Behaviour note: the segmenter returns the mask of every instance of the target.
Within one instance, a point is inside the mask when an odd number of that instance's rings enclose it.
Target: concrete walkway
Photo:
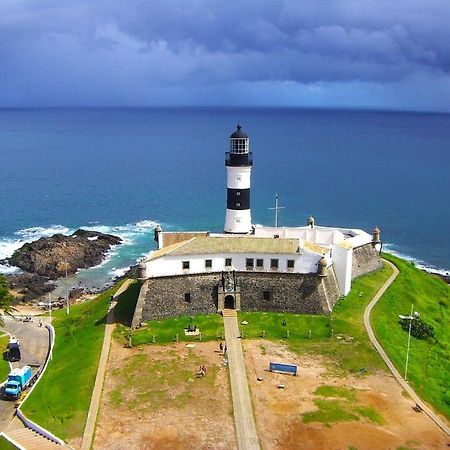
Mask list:
[[[402,388],[410,395],[414,402],[420,406],[423,410],[446,434],[450,436],[450,429],[446,423],[429,408],[402,377],[389,358],[377,340],[370,323],[370,315],[373,308],[389,286],[390,286],[397,276],[399,272],[396,266],[392,263],[390,261],[384,260],[393,270],[393,274],[391,276],[385,283],[368,305],[364,313],[364,324],[370,340]]]
[[[245,367],[243,351],[240,338],[237,317],[224,317],[225,340],[226,340],[228,359],[235,424],[238,446],[239,450],[255,450],[260,448],[253,412],[249,387]]]
[[[90,450],[93,438],[102,390],[108,359],[110,347],[112,332],[114,328],[114,308],[117,302],[113,300],[110,305],[106,321],[104,339],[94,387],[92,395],[84,432],[81,446],[81,450]]]

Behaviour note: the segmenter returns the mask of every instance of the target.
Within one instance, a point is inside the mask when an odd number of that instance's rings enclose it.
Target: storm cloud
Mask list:
[[[413,107],[450,110],[450,2],[434,0],[385,1],[381,0],[328,1],[302,0],[219,1],[215,0],[135,0],[87,1],[29,0],[0,3],[0,106],[48,105],[243,104],[344,104],[362,104],[391,107]]]

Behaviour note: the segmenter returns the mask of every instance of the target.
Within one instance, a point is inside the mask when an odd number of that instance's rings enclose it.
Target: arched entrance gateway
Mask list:
[[[232,272],[222,272],[221,280],[218,287],[217,294],[218,295],[217,302],[217,309],[219,313],[222,313],[224,309],[228,309],[241,310],[241,298],[240,289],[236,275],[234,271]]]
[[[231,295],[229,294],[225,296],[224,301],[224,308],[229,309],[235,309],[235,300],[234,295]]]

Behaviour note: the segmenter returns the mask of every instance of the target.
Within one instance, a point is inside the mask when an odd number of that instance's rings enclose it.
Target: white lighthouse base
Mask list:
[[[226,214],[224,232],[226,233],[230,233],[245,234],[251,231],[251,215],[250,210],[233,210],[227,209]]]

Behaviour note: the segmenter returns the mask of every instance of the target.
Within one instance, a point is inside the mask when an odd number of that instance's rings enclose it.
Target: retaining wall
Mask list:
[[[377,250],[373,247],[371,243],[369,243],[353,249],[352,272],[352,279],[353,279],[359,276],[382,268],[382,262],[379,254]]]
[[[339,291],[334,271],[331,267],[328,276],[322,278],[314,274],[305,274],[241,272],[236,273],[241,295],[241,309],[245,311],[275,311],[310,314],[328,314],[339,297]],[[218,293],[218,286],[221,280],[221,273],[204,274],[151,278],[143,284],[133,320],[134,327],[143,321],[181,315],[188,315],[214,313],[217,311]]]

